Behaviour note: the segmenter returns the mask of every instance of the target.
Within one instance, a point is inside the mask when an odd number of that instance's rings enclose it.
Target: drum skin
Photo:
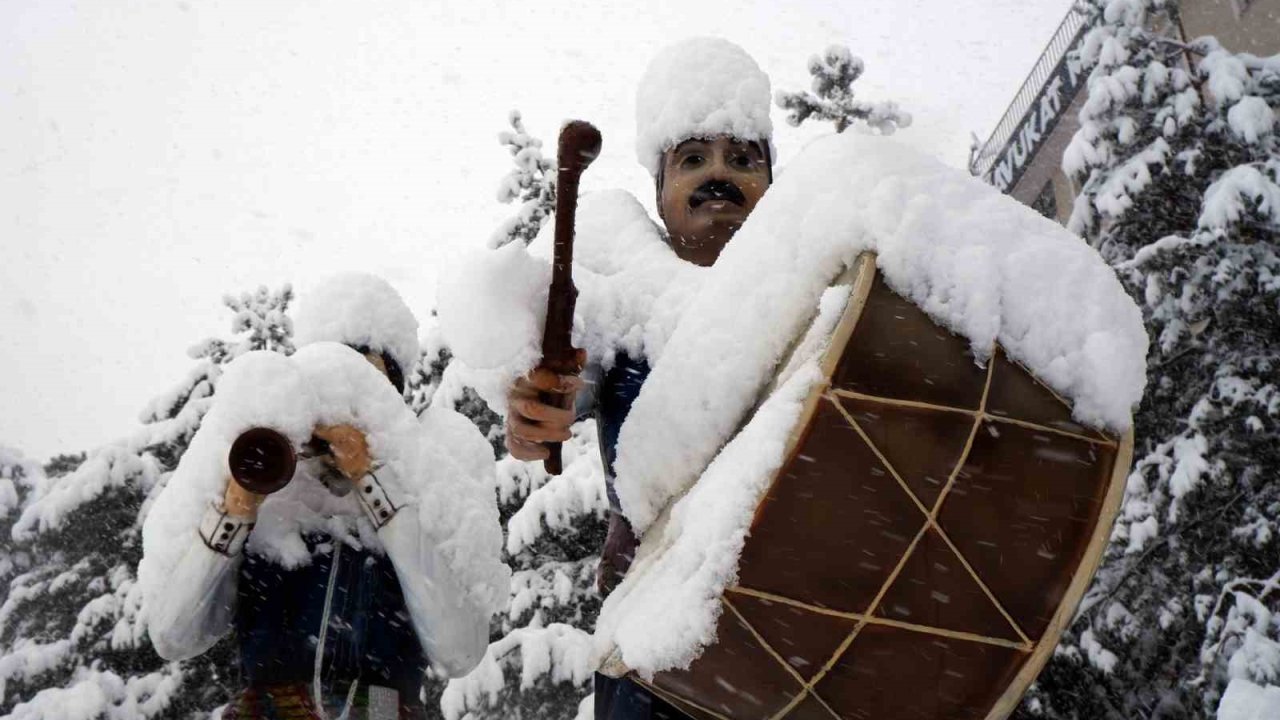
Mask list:
[[[984,368],[974,361],[968,341],[936,325],[923,311],[888,288],[868,252],[854,267],[851,298],[822,363],[827,382],[814,389],[788,445],[787,457],[757,509],[740,561],[737,584],[724,592],[716,639],[688,669],[658,673],[645,685],[695,718],[822,720],[995,720],[1008,716],[1050,655],[1098,565],[1120,502],[1132,454],[1132,433],[1117,437],[1074,421],[1069,406],[997,347]]]

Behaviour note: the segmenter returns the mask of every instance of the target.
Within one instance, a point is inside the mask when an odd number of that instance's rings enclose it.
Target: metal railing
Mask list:
[[[1063,57],[1077,42],[1087,29],[1089,24],[1085,15],[1073,8],[1068,13],[1060,24],[1040,57],[1023,83],[989,138],[971,156],[969,163],[970,172],[976,176],[985,177],[1011,141],[1015,132],[1033,106],[1041,90]]]

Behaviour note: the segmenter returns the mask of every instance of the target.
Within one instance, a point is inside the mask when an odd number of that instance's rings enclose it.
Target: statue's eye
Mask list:
[[[681,161],[681,167],[684,169],[694,169],[700,167],[705,162],[705,158],[699,154],[693,153],[685,156]]]

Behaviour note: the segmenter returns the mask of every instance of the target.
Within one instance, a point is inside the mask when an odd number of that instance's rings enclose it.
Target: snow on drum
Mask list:
[[[594,642],[603,673],[631,675],[696,718],[1001,718],[1010,713],[1057,643],[1096,569],[1120,501],[1133,450],[1130,411],[1142,394],[1146,340],[1138,311],[1103,260],[1076,237],[980,182],[884,138],[848,134],[817,141],[789,165],[688,302],[620,435],[617,487],[625,514],[643,536],[634,566],[602,609]]]

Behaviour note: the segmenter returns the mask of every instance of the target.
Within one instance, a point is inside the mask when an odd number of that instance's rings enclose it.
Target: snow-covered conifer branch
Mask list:
[[[568,684],[570,689],[585,686],[592,674],[590,634],[566,624],[551,624],[545,627],[532,625],[514,630],[501,639],[491,644],[478,667],[465,677],[450,682],[443,695],[440,705],[446,720],[462,720],[468,712],[479,713],[505,704],[504,695],[517,692],[510,684],[506,676],[508,672],[518,671],[520,691],[529,691],[544,679],[553,685]]]
[[[600,471],[595,422],[575,424],[572,429],[573,437],[563,447],[564,470],[559,476],[546,476],[539,467],[520,469],[543,475],[537,479],[529,478],[530,489],[523,503],[508,521],[507,551],[512,554],[518,554],[536,541],[546,529],[564,531],[574,527],[582,516],[593,515],[598,519],[603,518],[608,506],[603,477]],[[511,480],[499,485],[510,486]]]
[[[230,643],[220,643],[204,656],[181,663],[163,664],[150,647],[139,618],[140,598],[133,573],[141,556],[139,528],[156,492],[162,488],[203,419],[218,385],[222,366],[249,350],[292,351],[292,325],[287,314],[293,292],[286,286],[279,291],[259,290],[223,298],[233,315],[231,338],[208,338],[187,353],[198,363],[177,386],[156,396],[139,416],[144,426],[84,455],[57,457],[42,469],[27,462],[18,473],[4,451],[0,456],[0,575],[12,580],[0,586],[0,715],[15,718],[126,718],[175,717],[206,713],[230,695],[224,683],[233,677]],[[13,485],[20,503],[10,508],[6,482]]]
[[[546,158],[542,152],[542,141],[526,131],[520,112],[514,109],[509,116],[510,129],[499,134],[499,142],[510,151],[515,166],[500,182],[497,193],[498,201],[504,203],[520,202],[516,215],[503,222],[490,238],[490,247],[497,248],[517,239],[527,244],[533,240],[554,212],[555,203],[556,177],[554,158]]]
[[[812,76],[812,92],[779,90],[774,99],[778,107],[788,111],[787,122],[796,127],[810,118],[834,123],[837,132],[842,132],[856,122],[860,121],[886,135],[911,125],[912,117],[893,101],[869,102],[856,99],[852,85],[864,72],[864,64],[861,58],[854,56],[846,46],[832,45],[821,55],[813,55],[809,62],[809,71]]]
[[[1162,36],[1176,4],[1159,0],[1088,0],[1078,5],[1092,18],[1077,59],[1090,76],[1079,128],[1064,154],[1063,168],[1082,184],[1068,225],[1110,260],[1132,296],[1142,304],[1150,338],[1147,393],[1135,417],[1137,455],[1110,547],[1079,615],[1024,705],[1032,715],[1057,720],[1082,717],[1178,717],[1238,720],[1280,703],[1280,519],[1280,452],[1280,385],[1275,374],[1280,355],[1280,146],[1275,125],[1280,102],[1280,56],[1265,58],[1227,51],[1214,38],[1198,38],[1182,46]]]

